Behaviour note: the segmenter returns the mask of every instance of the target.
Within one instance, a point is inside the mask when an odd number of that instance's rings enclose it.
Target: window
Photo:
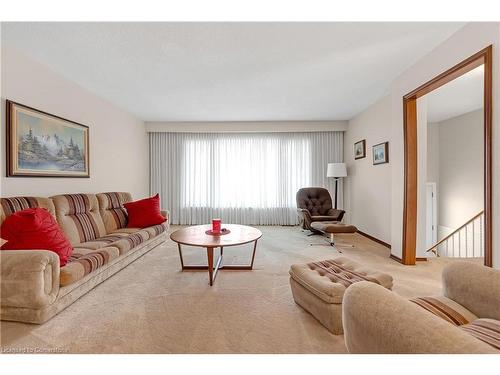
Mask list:
[[[301,187],[310,185],[310,141],[304,136],[287,137],[276,135],[255,135],[251,134],[239,135],[229,134],[223,136],[189,140],[185,142],[183,172],[183,188],[182,206],[187,207],[239,208],[260,208],[295,207],[295,193]]]
[[[212,218],[219,217],[227,223],[262,225],[293,225],[298,223],[296,208],[296,194],[299,188],[310,186],[323,186],[333,191],[333,179],[326,179],[326,170],[328,162],[342,162],[343,154],[343,132],[258,133],[150,133],[150,187],[152,195],[159,191],[163,208],[170,210],[172,224],[205,224],[210,222]],[[342,202],[342,184],[339,189],[339,201]]]

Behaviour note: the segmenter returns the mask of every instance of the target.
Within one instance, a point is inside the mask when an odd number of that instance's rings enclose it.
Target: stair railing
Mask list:
[[[481,211],[458,228],[448,235],[426,250],[426,252],[433,252],[437,257],[441,256],[452,257],[465,257],[467,258],[484,257],[484,234],[483,230],[484,226],[484,211]]]

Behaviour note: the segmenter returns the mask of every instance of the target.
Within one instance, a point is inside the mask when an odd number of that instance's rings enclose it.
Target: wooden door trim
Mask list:
[[[417,175],[417,99],[479,66],[484,63],[484,182],[485,240],[485,265],[492,266],[492,46],[490,45],[410,92],[403,97],[404,166],[404,187],[402,253],[401,262],[406,265],[414,265],[416,261],[417,208],[417,190],[418,186]]]

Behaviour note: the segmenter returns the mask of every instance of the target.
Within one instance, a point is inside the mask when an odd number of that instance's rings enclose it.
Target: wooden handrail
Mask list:
[[[450,238],[462,229],[479,217],[484,214],[484,210],[483,210],[470,219],[465,223],[455,230],[450,234],[445,237],[427,250],[425,251],[427,252],[431,251]]]

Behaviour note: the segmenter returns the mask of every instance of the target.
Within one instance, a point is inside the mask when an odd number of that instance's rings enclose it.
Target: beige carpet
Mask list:
[[[259,243],[253,271],[219,271],[214,287],[209,287],[206,271],[181,272],[176,245],[170,241],[148,253],[93,290],[42,326],[1,321],[1,348],[38,348],[44,350],[55,348],[64,352],[87,353],[346,353],[343,337],[332,335],[313,318],[294,303],[289,286],[288,269],[291,264],[340,256],[333,248],[326,246],[309,246],[309,242],[322,242],[321,236],[308,237],[296,227],[261,227],[263,236]],[[355,244],[355,248],[343,247],[343,255],[362,263],[389,273],[394,276],[394,291],[406,297],[440,293],[440,275],[444,261],[436,259],[413,266],[403,266],[388,258],[390,250],[357,234],[338,236],[343,241]],[[225,262],[241,263],[249,260],[252,246],[246,245],[239,248],[225,248]],[[205,261],[205,251],[190,247],[186,252],[185,263],[200,263]]]

